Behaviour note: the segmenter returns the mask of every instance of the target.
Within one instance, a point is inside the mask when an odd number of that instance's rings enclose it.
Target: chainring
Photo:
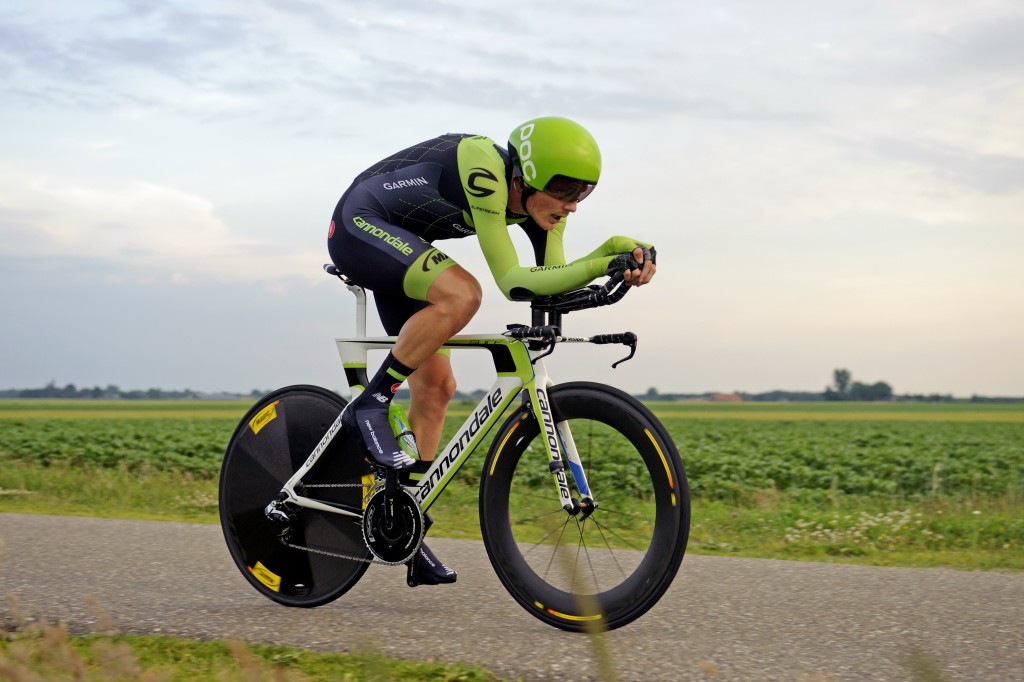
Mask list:
[[[418,503],[411,493],[400,487],[390,497],[383,488],[369,498],[364,511],[362,527],[364,540],[371,553],[381,562],[390,565],[402,564],[413,558],[418,550],[425,532],[423,515]]]

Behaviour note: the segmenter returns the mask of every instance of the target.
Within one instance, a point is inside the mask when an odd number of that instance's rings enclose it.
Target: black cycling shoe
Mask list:
[[[342,414],[342,425],[348,431],[359,434],[367,460],[379,466],[401,470],[411,468],[417,462],[401,449],[392,432],[388,417],[387,406],[378,407],[373,405],[361,406],[357,400],[347,405]]]
[[[418,583],[425,585],[450,584],[457,581],[457,573],[442,563],[425,544],[421,544],[415,559],[418,563]]]

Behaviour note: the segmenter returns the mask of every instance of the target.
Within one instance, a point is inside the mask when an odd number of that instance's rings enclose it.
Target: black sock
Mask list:
[[[397,390],[414,369],[406,366],[400,362],[390,352],[361,395],[356,399],[361,407],[371,404],[376,404],[385,409],[389,406]]]
[[[389,408],[395,393],[402,383],[413,370],[400,363],[390,353],[364,390],[350,405],[343,416],[344,421],[350,427],[357,428],[361,436],[366,456],[380,466],[406,470],[416,462],[410,455],[402,450],[392,431],[389,419]]]

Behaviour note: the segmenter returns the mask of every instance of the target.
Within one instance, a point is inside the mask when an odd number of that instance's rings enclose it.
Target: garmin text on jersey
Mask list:
[[[393,190],[408,187],[421,186],[425,186],[430,184],[424,177],[417,177],[407,180],[399,180],[395,182],[386,182],[382,185],[385,190]]]

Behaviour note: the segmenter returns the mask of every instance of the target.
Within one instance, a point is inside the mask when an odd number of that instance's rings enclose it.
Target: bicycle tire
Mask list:
[[[367,570],[370,553],[363,540],[360,518],[301,508],[294,510],[291,544],[356,557],[350,560],[289,546],[279,539],[284,526],[267,518],[264,510],[309,455],[348,402],[328,389],[303,384],[278,389],[261,398],[245,415],[233,433],[222,464],[219,486],[219,505],[221,525],[230,554],[240,571],[256,590],[276,603],[294,607],[316,607],[334,600],[351,588]],[[347,486],[317,489],[315,498],[361,510],[364,496],[363,477],[372,473],[368,464],[339,434],[302,483],[341,483]]]
[[[480,500],[481,529],[489,559],[503,585],[522,607],[545,623],[570,631],[619,628],[649,612],[670,586],[682,561],[688,539],[690,516],[689,491],[683,463],[665,428],[642,403],[620,390],[590,382],[573,382],[552,387],[548,394],[556,422],[567,420],[598,507],[588,519],[563,511],[553,489],[546,438],[531,410],[524,404],[505,421],[490,448],[481,479]],[[560,546],[565,538],[572,540],[572,545]],[[566,462],[566,478],[572,479]]]

